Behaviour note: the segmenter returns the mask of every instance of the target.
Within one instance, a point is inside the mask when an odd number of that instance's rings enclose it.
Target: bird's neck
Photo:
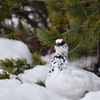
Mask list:
[[[59,59],[59,61],[64,61],[61,63],[68,63],[68,56],[66,52],[56,52],[55,56],[53,57]]]
[[[56,52],[56,55],[62,55],[63,57],[67,56],[68,58],[68,53],[66,52]]]
[[[68,64],[68,57],[67,53],[63,52],[64,53],[58,52],[57,51],[51,62],[51,68],[49,72],[51,73],[52,72],[56,70],[62,71],[64,68],[65,70]]]

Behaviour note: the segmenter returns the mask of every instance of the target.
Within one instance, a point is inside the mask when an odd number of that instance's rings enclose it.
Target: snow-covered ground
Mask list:
[[[53,92],[48,90],[45,88],[35,84],[23,83],[22,85],[21,82],[15,79],[7,79],[5,80],[0,80],[0,100],[69,100],[67,99],[66,99],[60,96]]]
[[[49,64],[45,65],[39,65],[32,69],[24,71],[24,73],[23,74],[19,74],[18,77],[18,79],[20,79],[22,83],[26,82],[33,83],[37,83],[39,81],[45,82],[47,74],[49,70]]]
[[[46,61],[46,65],[38,65],[33,68],[29,70],[25,70],[23,74],[19,74],[18,77],[17,75],[18,79],[15,79],[15,77],[11,75],[11,78],[13,79],[6,79],[0,80],[0,100],[70,100],[67,98],[61,97],[61,96],[55,93],[54,92],[49,90],[44,87],[40,86],[36,84],[39,81],[41,81],[45,82],[50,65],[50,62],[54,54],[50,54],[52,55],[47,55],[41,58],[41,59]],[[12,40],[0,38],[0,59],[11,58],[15,59],[18,58],[26,58],[29,63],[31,63],[31,54],[29,50],[28,49],[27,44],[26,46],[23,42],[15,40]],[[88,60],[83,60],[83,59],[72,62],[70,62],[71,64],[76,66],[79,65],[81,65],[77,67],[88,66],[92,63],[96,61],[96,58],[95,58],[90,57],[86,59]],[[90,92],[85,95],[86,96],[78,100],[100,100],[100,91],[96,91],[98,92]],[[2,73],[2,70],[0,70],[0,73]],[[19,81],[20,80],[22,81]]]
[[[11,58],[15,59],[19,58],[23,58],[27,59],[27,62],[30,63],[31,63],[31,54],[27,46],[27,45],[20,41],[16,40],[9,39],[11,40],[8,39],[0,38],[0,59],[4,60],[6,58]]]

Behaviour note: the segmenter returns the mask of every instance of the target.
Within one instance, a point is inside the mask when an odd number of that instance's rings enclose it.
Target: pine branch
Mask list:
[[[27,2],[39,1],[45,1],[43,2],[50,1],[54,1],[52,0],[28,0]]]

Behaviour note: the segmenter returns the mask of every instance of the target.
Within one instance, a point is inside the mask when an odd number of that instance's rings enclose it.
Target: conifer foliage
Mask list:
[[[69,56],[80,57],[92,55],[94,55],[98,56],[98,61],[96,65],[96,69],[99,65],[100,68],[100,0],[42,0],[38,1],[30,0],[1,0],[0,5],[0,36],[3,37],[7,37],[15,39],[24,41],[27,45],[28,44],[30,49],[32,53],[37,50],[38,51],[42,51],[46,54],[48,50],[47,49],[47,48],[43,48],[46,46],[41,46],[39,42],[37,40],[37,36],[43,45],[46,45],[50,47],[53,47],[56,39],[61,38],[65,39],[69,47]],[[14,71],[13,68],[15,69],[15,65],[13,66],[13,59],[11,62],[9,59],[5,61],[0,61],[1,64],[7,64],[9,60],[9,63],[12,67],[12,72],[15,71],[14,73],[17,74],[15,70]],[[15,29],[12,21],[13,15],[17,18],[19,19],[18,24]],[[37,56],[37,52],[35,55],[35,52],[32,56],[33,62],[37,60],[37,59],[41,60]],[[6,25],[6,23],[5,19],[11,19],[11,25]],[[30,24],[31,28],[26,26],[22,24],[23,20],[24,19],[25,19],[27,24],[26,25]],[[28,6],[32,9],[29,11],[24,8],[27,8]],[[39,25],[41,23],[42,23],[42,27],[41,29]],[[29,15],[33,15],[33,18],[29,17]],[[21,61],[18,60],[19,65]],[[18,63],[15,60],[14,63]],[[41,61],[39,63],[43,64],[41,62]],[[23,70],[22,68],[21,73]],[[8,66],[5,67],[8,68]],[[33,29],[35,30],[30,30]],[[26,60],[25,63],[26,65]]]
[[[17,60],[13,59],[6,59],[4,60],[0,60],[0,68],[4,70],[5,70],[11,74],[13,74],[18,75],[18,74],[23,72],[26,68],[27,69],[33,68],[28,64],[26,59],[15,59]],[[4,72],[4,74],[3,77],[5,74]],[[7,77],[7,74],[6,75]]]
[[[42,44],[47,45],[52,47],[54,45],[55,39],[60,38],[64,38],[69,46],[69,51],[71,50],[70,54],[71,54],[77,57],[80,57],[92,55],[94,54],[94,49],[95,51],[100,40],[100,0],[51,0],[53,1],[49,1],[45,2],[47,7],[48,13],[49,11],[48,22],[48,29],[42,28],[40,29],[39,27],[37,30],[37,36],[42,43]],[[95,55],[97,52],[98,51],[96,51]],[[100,51],[99,54],[96,55],[99,55],[100,53]]]

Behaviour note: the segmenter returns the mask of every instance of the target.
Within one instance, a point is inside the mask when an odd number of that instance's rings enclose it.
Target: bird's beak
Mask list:
[[[55,43],[55,46],[60,46],[60,43]]]

